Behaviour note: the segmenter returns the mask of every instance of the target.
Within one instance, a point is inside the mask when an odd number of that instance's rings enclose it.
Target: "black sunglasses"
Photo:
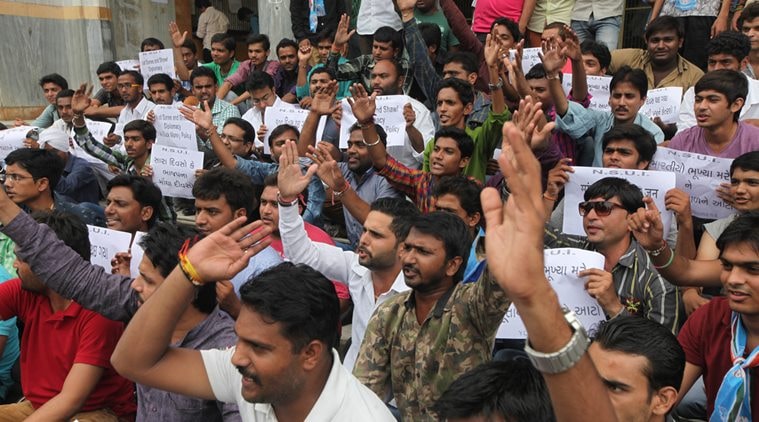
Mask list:
[[[586,201],[578,204],[579,212],[581,216],[585,216],[587,214],[592,210],[594,210],[598,216],[603,217],[610,215],[614,208],[618,208],[625,209],[622,206],[617,204],[610,201]]]

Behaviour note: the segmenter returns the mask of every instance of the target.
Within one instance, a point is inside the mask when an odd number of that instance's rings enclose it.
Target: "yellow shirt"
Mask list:
[[[678,55],[676,68],[669,74],[658,82],[658,84],[654,84],[654,74],[648,52],[642,49],[619,49],[612,52],[612,58],[608,73],[613,74],[625,65],[635,68],[642,69],[645,73],[648,79],[649,89],[680,86],[683,87],[683,92],[687,91],[690,87],[695,85],[698,80],[704,75],[703,71],[695,65]]]

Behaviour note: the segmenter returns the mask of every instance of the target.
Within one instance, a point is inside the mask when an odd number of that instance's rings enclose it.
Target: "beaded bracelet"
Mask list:
[[[203,284],[199,275],[197,271],[194,267],[190,262],[187,256],[191,239],[187,239],[184,243],[180,250],[178,254],[179,262],[179,266],[182,271],[187,279],[195,286],[202,286]]]

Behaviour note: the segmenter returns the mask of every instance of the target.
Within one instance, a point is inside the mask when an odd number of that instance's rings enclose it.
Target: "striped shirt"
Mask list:
[[[407,196],[411,199],[423,214],[429,213],[432,209],[434,204],[434,200],[432,196],[433,176],[431,173],[422,170],[412,169],[404,165],[389,155],[387,155],[385,166],[377,172],[379,175],[384,176],[393,187]]]

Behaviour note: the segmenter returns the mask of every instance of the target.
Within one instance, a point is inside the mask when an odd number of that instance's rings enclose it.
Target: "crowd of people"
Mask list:
[[[253,31],[246,37],[247,61],[235,60],[237,36],[229,31],[229,18],[207,0],[197,0],[197,31],[170,23],[168,50],[158,38],[145,38],[140,51],[167,50],[174,58],[175,77],[102,63],[95,71],[101,88],[71,85],[57,72],[38,79],[48,105],[33,122],[16,119],[23,145],[2,156],[0,203],[0,421],[422,421],[426,420],[597,421],[750,421],[759,411],[756,395],[759,352],[759,86],[759,1],[654,0],[644,32],[645,48],[617,48],[624,5],[622,0],[476,0],[472,24],[451,0],[361,0],[346,10],[343,0],[290,0],[293,39],[276,40]],[[191,199],[167,194],[152,150],[164,144],[159,107],[167,107],[195,130],[182,149],[202,152],[202,167],[192,171]],[[580,311],[556,281],[549,254],[580,250],[597,256],[602,264],[573,263],[567,276],[574,296],[592,301],[591,311]],[[643,110],[652,89],[680,87],[679,114],[654,116]],[[106,251],[94,233],[126,232],[130,245],[108,257],[110,268],[90,262]],[[639,181],[644,176],[678,181],[661,192]],[[523,328],[520,336],[502,334],[517,314]],[[273,114],[301,115],[270,128]],[[587,169],[596,176],[588,182],[576,182]],[[587,312],[597,317],[595,325],[583,326]],[[689,169],[691,159],[714,164]]]

